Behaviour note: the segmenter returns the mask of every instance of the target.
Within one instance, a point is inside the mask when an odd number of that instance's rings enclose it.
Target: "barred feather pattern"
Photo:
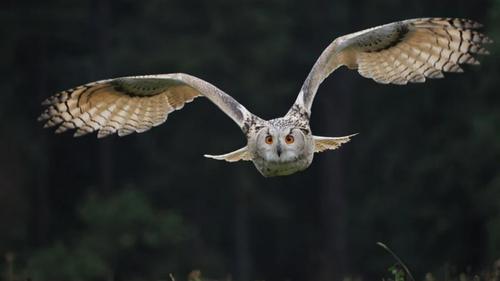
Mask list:
[[[202,94],[188,85],[171,81],[165,85],[159,85],[153,81],[141,81],[141,85],[130,85],[119,79],[111,79],[91,83],[61,92],[49,98],[42,103],[47,107],[38,120],[46,122],[44,127],[51,127],[58,126],[56,133],[61,133],[71,129],[75,129],[74,137],[82,136],[97,131],[100,138],[116,133],[121,137],[135,132],[143,132],[166,121],[168,116],[172,111],[180,109],[187,103]]]
[[[367,45],[363,45],[363,38],[358,38],[358,42],[353,46],[353,50],[359,50],[354,61],[359,72],[364,77],[371,78],[380,83],[390,83],[403,85],[412,82],[423,83],[428,78],[444,78],[443,72],[464,72],[459,64],[471,64],[476,65],[480,62],[473,56],[477,54],[483,55],[490,53],[481,45],[492,42],[489,38],[476,30],[482,26],[478,23],[464,19],[437,18],[409,20],[382,27],[387,32],[386,37],[378,38]]]
[[[425,82],[427,78],[442,78],[444,72],[463,72],[460,64],[479,64],[479,61],[473,56],[490,54],[483,46],[493,41],[477,30],[483,25],[467,19],[445,18],[418,18],[391,23],[364,30],[336,38],[323,52],[314,65],[304,83],[294,105],[298,105],[309,113],[315,96],[320,84],[337,68],[344,65],[352,69],[357,69],[362,76],[373,79],[378,83],[403,85],[409,82],[418,83]]]

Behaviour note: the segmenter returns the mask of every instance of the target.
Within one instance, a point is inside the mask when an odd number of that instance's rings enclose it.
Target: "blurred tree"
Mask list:
[[[181,216],[172,211],[161,211],[155,208],[141,192],[133,190],[125,190],[107,199],[102,199],[91,195],[83,204],[79,212],[85,230],[75,232],[64,242],[57,242],[52,246],[39,250],[28,260],[27,275],[36,280],[102,280],[106,279],[121,280],[152,280],[168,276],[168,273],[182,270],[185,265],[197,260],[191,253],[189,244],[195,239],[196,230],[184,222]],[[119,272],[114,271],[119,268]]]

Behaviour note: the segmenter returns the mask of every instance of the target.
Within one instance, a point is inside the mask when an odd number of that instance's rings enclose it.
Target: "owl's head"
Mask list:
[[[309,149],[307,149],[309,145],[307,135],[308,137],[309,128],[301,128],[293,126],[287,126],[283,127],[279,126],[273,126],[264,126],[258,129],[255,141],[255,151],[258,156],[269,162],[292,162],[304,157],[304,153],[308,153]]]

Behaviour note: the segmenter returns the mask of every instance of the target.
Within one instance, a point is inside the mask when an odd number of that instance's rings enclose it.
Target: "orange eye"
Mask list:
[[[268,144],[272,144],[273,142],[273,137],[272,136],[268,136],[265,138],[265,142]]]
[[[286,145],[287,144],[292,144],[294,141],[294,137],[291,135],[287,135],[285,138]]]

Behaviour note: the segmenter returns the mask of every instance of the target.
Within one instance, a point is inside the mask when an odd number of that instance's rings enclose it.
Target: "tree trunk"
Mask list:
[[[346,215],[347,204],[346,191],[348,184],[345,175],[345,170],[346,162],[344,157],[346,148],[343,147],[339,150],[327,152],[323,155],[324,159],[321,170],[320,183],[320,210],[322,233],[322,247],[320,250],[320,266],[317,280],[341,280],[347,272],[348,258],[347,254]],[[320,110],[326,131],[343,135],[350,134],[351,112],[351,107],[350,88],[352,85],[352,79],[349,73],[341,72],[335,74],[336,81],[343,81],[335,88],[327,86],[321,90],[326,94],[330,94],[331,96],[328,101],[323,103]]]
[[[323,163],[320,173],[319,207],[321,236],[320,237],[318,268],[315,272],[315,279],[320,281],[341,280],[348,271],[347,241],[346,228],[347,203],[346,192],[348,184],[345,175],[345,146],[340,149],[322,154]],[[316,112],[321,115],[322,128],[327,136],[339,136],[348,134],[352,131],[350,127],[351,119],[351,89],[353,85],[352,73],[339,70],[332,75],[337,83],[330,83],[327,79],[320,88],[318,96],[323,95],[321,105]],[[322,10],[324,22],[320,22],[320,28],[324,30],[324,26],[337,26],[337,32],[341,32],[348,23],[341,19],[333,18],[329,12],[332,4],[326,1]],[[351,3],[347,2],[337,2],[334,8],[349,11]],[[335,36],[331,34],[326,36]]]
[[[49,233],[50,215],[50,208],[48,176],[50,159],[49,158],[51,153],[48,153],[46,134],[38,135],[38,145],[40,146],[39,153],[37,160],[36,184],[33,196],[34,206],[35,211],[34,213],[33,219],[35,227],[34,231],[35,237],[35,244],[40,245],[47,242]],[[47,80],[48,64],[47,60],[48,54],[47,42],[45,37],[38,37],[38,48],[40,61],[36,70],[37,75],[32,75],[33,79],[36,79],[36,84],[38,100],[42,100],[45,98],[48,91],[47,86]]]
[[[235,190],[235,210],[234,217],[235,221],[234,223],[235,229],[234,233],[235,237],[236,263],[236,280],[243,281],[250,281],[252,268],[250,248],[249,243],[250,238],[249,235],[249,216],[248,212],[249,188],[251,188],[251,184],[244,173],[240,177],[243,184]]]
[[[94,79],[101,79],[108,74],[109,68],[108,61],[108,57],[110,46],[110,32],[111,4],[110,0],[92,0],[90,7],[91,27],[95,36],[94,42],[97,51],[95,57],[95,72],[93,73]],[[98,145],[99,147],[99,186],[104,193],[109,193],[113,186],[113,173],[114,169],[112,140],[110,138],[106,138],[99,141]]]

